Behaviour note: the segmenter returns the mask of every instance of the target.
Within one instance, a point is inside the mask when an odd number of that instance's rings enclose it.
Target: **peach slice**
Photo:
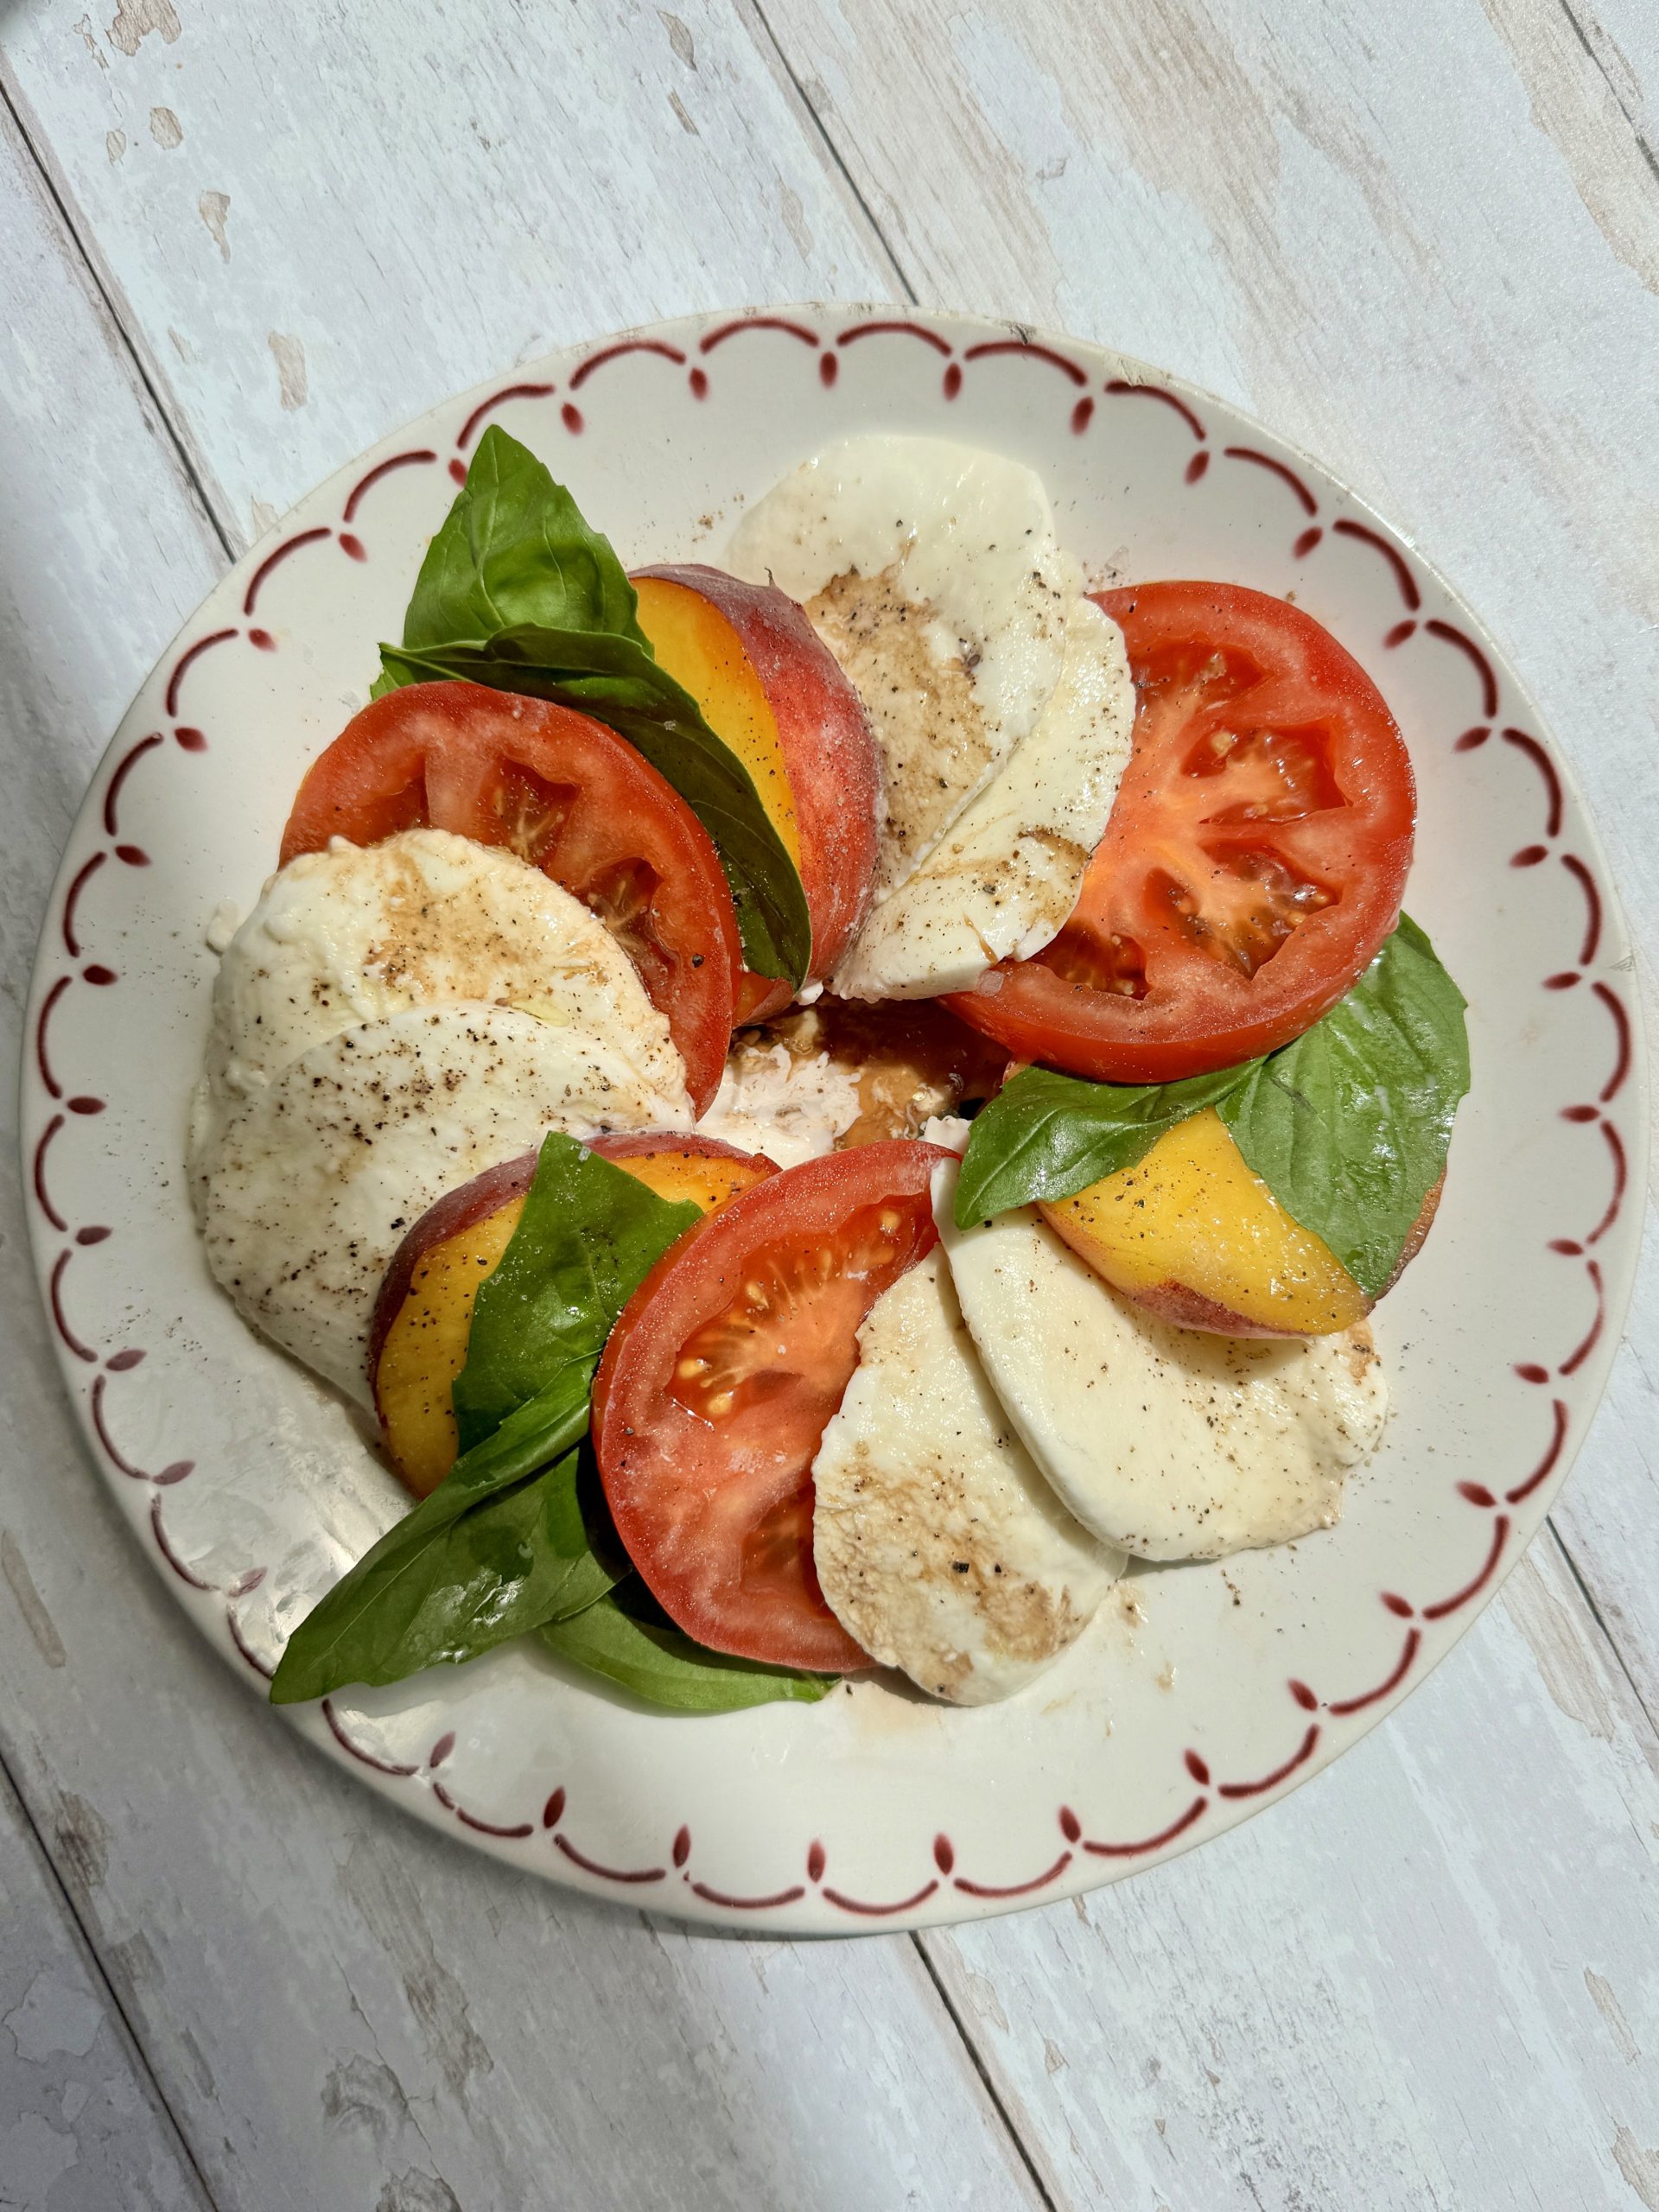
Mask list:
[[[1234,1336],[1314,1336],[1341,1332],[1364,1317],[1374,1304],[1321,1239],[1296,1222],[1247,1165],[1219,1115],[1210,1109],[1181,1122],[1162,1136],[1135,1166],[1104,1179],[1065,1200],[1039,1203],[1048,1224],[1103,1279],[1167,1323]],[[1421,1247],[1440,1198],[1439,1184],[1429,1193],[1394,1277]]]
[[[463,1363],[478,1288],[499,1262],[522,1214],[538,1157],[531,1152],[490,1170],[440,1199],[415,1222],[395,1253],[378,1295],[371,1332],[369,1366],[384,1443],[397,1472],[417,1498],[427,1496],[447,1474],[456,1455],[458,1441],[450,1388]],[[773,1161],[695,1135],[650,1133],[594,1139],[590,1148],[629,1172],[664,1199],[693,1201],[709,1213],[778,1170]]]
[[[874,740],[859,696],[797,603],[774,587],[749,584],[710,567],[685,563],[634,573],[639,620],[664,668],[694,696],[710,727],[745,763],[782,842],[800,869],[813,929],[810,981],[828,978],[868,912],[876,852],[880,778]],[[740,994],[739,1021],[760,1021],[790,1001],[789,986],[751,976]]]

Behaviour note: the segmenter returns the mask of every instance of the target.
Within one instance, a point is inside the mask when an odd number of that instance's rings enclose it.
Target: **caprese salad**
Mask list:
[[[252,1325],[355,1403],[415,1503],[295,1630],[271,1688],[279,1702],[391,1681],[530,1635],[562,1664],[682,1712],[820,1696],[840,1677],[880,1666],[963,1705],[1021,1690],[1076,1639],[1129,1560],[1206,1560],[1327,1529],[1383,1424],[1388,1394],[1365,1318],[1427,1233],[1468,1070],[1462,997],[1402,907],[1415,814],[1408,748],[1376,685],[1307,612],[1236,583],[1090,580],[1061,544],[1043,482],[1013,460],[924,437],[861,436],[809,460],[748,510],[720,569],[624,565],[529,449],[492,427],[426,559],[370,699],[304,775],[258,903],[222,947],[188,1165],[210,1268]]]

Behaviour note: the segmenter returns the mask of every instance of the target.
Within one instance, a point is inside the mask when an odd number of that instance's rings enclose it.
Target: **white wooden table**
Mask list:
[[[141,676],[212,581],[310,484],[434,399],[548,347],[653,315],[765,300],[900,297],[1043,321],[1192,375],[1315,449],[1450,570],[1505,640],[1590,791],[1642,941],[1659,945],[1659,15],[1649,0],[404,0],[0,2],[0,741],[5,749],[0,911],[9,1050],[50,872],[88,772]],[[1452,1658],[1394,1719],[1324,1777],[1238,1833],[1096,1897],[953,1933],[814,1946],[703,1939],[518,1878],[395,1814],[294,1742],[197,1641],[120,1528],[73,1437],[21,1256],[21,1208],[8,1189],[0,1498],[0,2207],[385,2212],[609,2208],[1112,2207],[1136,2212],[1327,2208],[1659,2209],[1659,1252],[1653,1239],[1632,1340],[1555,1521]]]

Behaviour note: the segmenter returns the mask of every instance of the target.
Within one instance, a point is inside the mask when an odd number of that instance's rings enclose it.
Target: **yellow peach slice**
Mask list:
[[[776,1164],[763,1154],[747,1154],[710,1138],[647,1134],[595,1138],[590,1148],[636,1177],[664,1201],[696,1203],[704,1212],[713,1212],[757,1182],[777,1172]]]
[[[370,1370],[385,1446],[399,1476],[416,1497],[425,1497],[444,1478],[457,1455],[458,1436],[450,1394],[464,1361],[479,1287],[498,1265],[519,1221],[537,1160],[532,1153],[491,1170],[439,1201],[417,1221],[395,1255],[378,1298],[371,1335]],[[709,1213],[777,1169],[764,1155],[747,1155],[710,1139],[650,1133],[637,1136],[595,1138],[591,1147],[668,1200],[693,1202]]]
[[[874,741],[861,699],[799,606],[774,587],[751,584],[707,566],[683,563],[635,573],[639,620],[662,666],[696,699],[708,723],[747,767],[774,828],[800,872],[813,931],[810,979],[823,981],[837,963],[868,912],[875,857],[881,779]],[[763,978],[747,976],[739,1004],[740,1022],[758,1021],[790,1001],[790,989]]]
[[[638,620],[652,644],[658,664],[695,698],[708,724],[737,755],[749,772],[775,829],[798,868],[800,862],[799,830],[777,718],[760,676],[735,627],[712,600],[687,582],[645,573],[633,579],[638,597]]]
[[[1246,1163],[1218,1114],[1211,1109],[1184,1120],[1163,1135],[1136,1165],[1039,1210],[1059,1236],[1108,1282],[1172,1324],[1229,1334],[1315,1336],[1343,1331],[1364,1316],[1370,1301],[1322,1240],[1294,1221]]]

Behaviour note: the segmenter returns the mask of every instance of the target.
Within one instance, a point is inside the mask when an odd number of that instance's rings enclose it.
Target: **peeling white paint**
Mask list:
[[[231,203],[229,195],[221,190],[203,190],[198,200],[199,213],[219,249],[222,259],[228,264],[231,258],[231,248],[227,234],[227,223]]]
[[[3,2025],[10,2031],[19,2057],[37,2063],[58,2053],[84,2056],[91,2049],[102,2021],[102,2009],[83,1987],[74,1986],[43,1967],[33,1980],[21,2004],[3,2017]]]
[[[119,0],[117,15],[108,28],[109,42],[128,57],[135,56],[143,40],[152,33],[158,33],[165,44],[175,43],[181,35],[181,22],[172,0]]]
[[[26,2114],[9,2126],[0,2127],[0,2188],[3,2188],[5,2212],[48,2212],[48,2200],[55,2183],[79,2161],[74,2137],[54,2128],[42,2114]]]
[[[1628,2126],[1619,2125],[1612,2147],[1613,2156],[1620,2173],[1648,2212],[1659,2212],[1659,2149],[1643,2147]]]
[[[283,411],[292,411],[305,406],[308,397],[307,368],[303,346],[296,336],[272,331],[267,335],[267,344],[276,366],[279,386],[279,403]]]

